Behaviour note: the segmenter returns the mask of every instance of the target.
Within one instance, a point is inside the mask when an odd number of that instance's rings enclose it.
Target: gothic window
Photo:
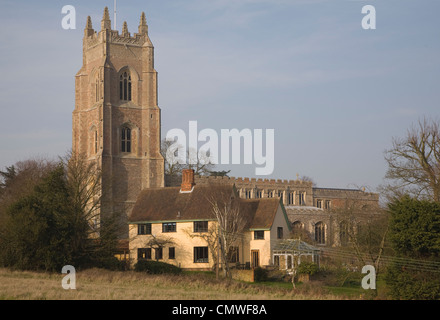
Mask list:
[[[120,100],[127,101],[131,101],[132,99],[132,86],[131,77],[129,73],[128,72],[124,72],[124,73],[120,75],[119,82]]]
[[[95,130],[94,135],[94,148],[95,154],[98,153],[98,132],[99,131]]]
[[[121,133],[121,151],[124,153],[130,153],[131,151],[131,144],[132,140],[131,133],[131,129],[127,127],[123,127]]]
[[[319,244],[325,244],[325,224],[321,222],[319,222],[315,224],[315,241]]]
[[[294,203],[294,192],[290,192],[288,198],[288,205],[293,205]]]
[[[342,221],[339,226],[339,233],[340,241],[342,246],[346,246],[347,245],[349,240],[348,229],[348,225],[346,221]]]
[[[325,209],[330,210],[331,208],[331,201],[330,200],[326,200],[325,203]]]
[[[305,205],[305,193],[303,192],[299,192],[299,196],[298,203],[300,205]]]
[[[322,200],[317,200],[317,208],[322,208]]]
[[[292,225],[293,232],[298,232],[302,230],[303,228],[303,224],[299,221],[295,221]]]
[[[100,100],[99,79],[96,79],[95,86],[95,101],[98,102]]]

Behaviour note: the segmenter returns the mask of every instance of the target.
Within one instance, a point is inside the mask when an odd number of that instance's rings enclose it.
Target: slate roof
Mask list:
[[[139,195],[128,221],[130,223],[162,222],[169,221],[177,222],[182,221],[209,220],[215,220],[212,211],[212,206],[209,200],[213,197],[217,199],[232,199],[233,204],[238,204],[240,212],[246,218],[246,229],[270,229],[274,220],[280,202],[280,198],[246,199],[242,199],[238,197],[234,184],[217,184],[204,186],[195,185],[192,192],[184,193],[180,192],[180,187],[152,188],[143,190]]]

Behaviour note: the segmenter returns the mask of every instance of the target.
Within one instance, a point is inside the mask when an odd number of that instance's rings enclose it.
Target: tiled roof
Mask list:
[[[243,199],[239,198],[233,184],[217,184],[213,185],[195,186],[191,192],[184,193],[180,192],[180,187],[154,188],[142,190],[128,219],[128,223],[171,221],[215,220],[212,210],[212,205],[209,199],[215,199],[220,200],[233,198],[231,203],[238,203],[240,212],[246,219],[246,229],[267,229],[271,227],[280,202],[280,198],[248,199]]]

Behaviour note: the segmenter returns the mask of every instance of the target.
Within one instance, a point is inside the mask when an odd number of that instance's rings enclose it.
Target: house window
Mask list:
[[[208,232],[208,221],[195,221],[194,224],[194,232]]]
[[[139,224],[138,227],[138,235],[144,235],[151,234],[151,224],[149,223],[147,224]]]
[[[273,198],[274,196],[274,191],[268,191],[268,198]]]
[[[254,240],[264,240],[264,230],[256,230],[258,231],[254,231]]]
[[[120,94],[120,100],[127,101],[131,101],[131,94],[132,88],[131,77],[129,73],[125,72],[124,73],[120,75],[120,82],[119,86]]]
[[[169,247],[169,253],[168,255],[169,259],[175,259],[175,247]]]
[[[168,223],[163,223],[162,226],[162,232],[165,233],[172,232],[176,232],[176,222],[172,222]]]
[[[161,247],[159,248],[155,248],[155,258],[156,260],[160,260],[163,259],[163,248]]]
[[[208,263],[208,247],[194,247],[194,263]]]
[[[121,151],[125,153],[130,153],[131,151],[131,129],[127,127],[123,127],[121,133]]]
[[[322,200],[317,200],[317,208],[322,208]]]
[[[239,247],[232,247],[229,249],[228,256],[228,262],[232,263],[236,263],[239,262]]]
[[[315,241],[319,244],[325,244],[325,227],[324,223],[320,222],[319,222],[315,224]]]
[[[138,248],[138,260],[146,260],[151,259],[151,248]]]
[[[277,239],[283,239],[283,227],[278,227],[277,230]]]

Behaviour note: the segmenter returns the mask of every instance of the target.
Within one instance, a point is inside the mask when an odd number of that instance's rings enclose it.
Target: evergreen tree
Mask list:
[[[397,256],[394,261],[387,271],[386,280],[393,297],[399,299],[440,299],[440,204],[440,203],[431,201],[419,200],[407,196],[395,200],[389,204],[389,210],[391,215],[390,222],[390,230],[389,237]]]

